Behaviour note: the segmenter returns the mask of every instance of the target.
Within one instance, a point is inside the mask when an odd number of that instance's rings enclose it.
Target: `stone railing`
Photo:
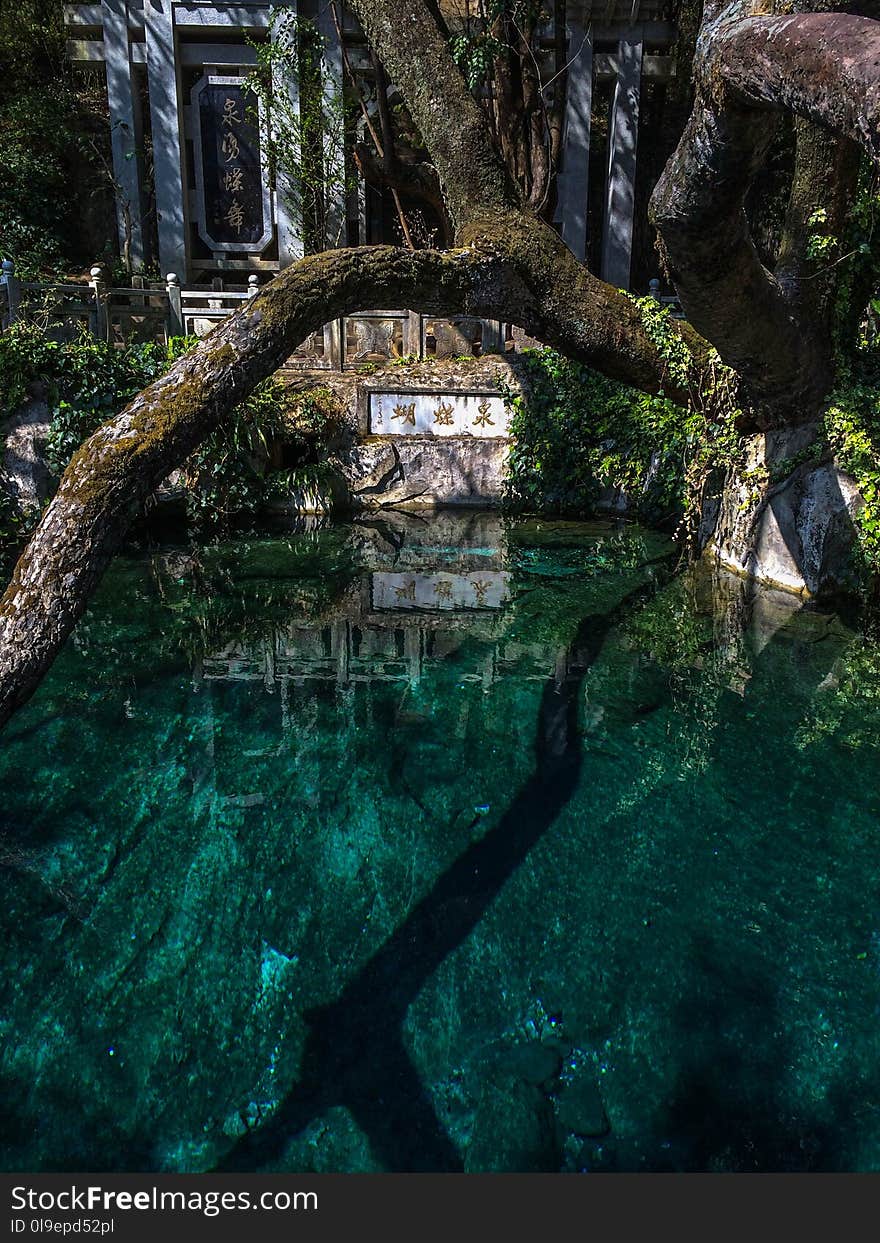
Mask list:
[[[40,324],[56,339],[71,339],[82,331],[121,346],[131,341],[163,341],[176,336],[201,336],[259,291],[258,275],[249,275],[246,288],[183,288],[177,275],[170,272],[163,283],[133,277],[131,286],[115,287],[108,284],[101,265],[92,266],[88,283],[29,282],[18,279],[12,260],[3,260],[0,278],[0,331],[21,319]],[[306,339],[289,358],[286,366],[343,370],[396,358],[470,356],[514,350],[527,341],[520,332],[498,321],[471,319],[445,320],[406,310],[367,310],[360,314],[332,321]]]
[[[54,338],[68,341],[83,331],[121,347],[129,342],[166,341],[175,336],[203,336],[259,290],[259,276],[251,273],[244,288],[183,288],[177,275],[170,272],[163,283],[133,276],[131,286],[115,287],[108,284],[102,266],[92,266],[88,283],[29,282],[18,279],[12,260],[3,260],[0,275],[0,332],[22,319],[42,325]],[[534,342],[514,326],[500,321],[471,318],[443,319],[408,310],[367,310],[359,314],[333,320],[308,337],[291,355],[285,366],[343,371],[398,358],[444,358],[514,352]],[[651,281],[651,293],[676,314],[681,314],[676,297],[661,296],[659,281]]]

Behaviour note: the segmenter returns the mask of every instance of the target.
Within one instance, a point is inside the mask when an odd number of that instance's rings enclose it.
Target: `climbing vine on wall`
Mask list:
[[[692,513],[706,468],[727,461],[735,451],[734,411],[720,419],[715,411],[682,408],[663,396],[651,396],[604,377],[548,348],[523,353],[526,395],[505,391],[505,399],[511,411],[511,448],[506,503],[513,509],[579,515],[593,512],[598,503],[613,504],[625,497],[628,512],[654,522],[679,521]],[[673,353],[669,368],[683,368],[691,363],[684,346],[685,354]]]
[[[875,578],[880,572],[880,296],[880,192],[874,172],[864,167],[858,193],[852,207],[845,238],[833,241],[833,253],[841,252],[842,275],[838,285],[834,321],[836,381],[823,418],[823,436],[839,467],[854,478],[863,502],[854,515],[864,578]]]

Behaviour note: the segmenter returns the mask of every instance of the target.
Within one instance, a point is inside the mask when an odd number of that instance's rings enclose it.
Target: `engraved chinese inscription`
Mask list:
[[[485,427],[488,425],[494,426],[494,421],[490,414],[491,408],[490,403],[486,398],[479,402],[478,410],[478,414],[473,421],[475,427]]]
[[[454,423],[454,404],[451,402],[446,402],[440,401],[437,409],[434,414],[434,423],[451,427]]]
[[[230,249],[256,244],[264,237],[265,226],[259,129],[256,96],[242,84],[209,82],[198,94],[198,118],[201,153],[201,181],[204,197],[202,212],[206,241]]]
[[[415,403],[404,404],[404,402],[394,406],[394,412],[391,417],[393,421],[398,419],[415,427],[416,420],[415,409]]]

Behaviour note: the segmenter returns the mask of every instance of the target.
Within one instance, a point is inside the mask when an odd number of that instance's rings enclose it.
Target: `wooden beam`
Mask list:
[[[67,39],[66,54],[70,61],[78,63],[99,63],[105,60],[105,52],[103,39]]]
[[[178,43],[178,57],[181,64],[188,67],[200,67],[204,65],[231,66],[255,66],[257,62],[257,54],[255,48],[242,44]]]
[[[103,14],[102,5],[100,3],[89,5],[64,5],[64,21],[66,26],[73,26],[101,28],[103,21]]]
[[[644,55],[642,59],[642,68],[641,75],[643,79],[658,80],[667,80],[674,76],[674,58],[670,55]],[[600,53],[595,56],[594,61],[596,77],[603,80],[617,78],[617,57],[610,53]]]
[[[216,5],[177,3],[174,6],[175,23],[178,28],[201,27],[227,28],[231,27],[247,30],[265,30],[269,24],[269,5],[265,3],[250,5]]]

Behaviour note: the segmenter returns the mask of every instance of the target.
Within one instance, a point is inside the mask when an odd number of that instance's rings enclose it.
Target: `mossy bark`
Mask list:
[[[763,425],[793,423],[814,418],[832,379],[827,317],[819,313],[823,290],[805,288],[801,281],[808,216],[823,197],[838,218],[837,187],[851,187],[854,173],[853,146],[858,143],[875,163],[880,162],[880,22],[841,13],[796,13],[783,16],[750,16],[753,7],[740,0],[729,3],[707,2],[695,60],[696,98],[686,130],[652,197],[652,218],[661,238],[666,264],[691,324],[715,344],[725,362],[743,377]],[[764,268],[750,236],[743,203],[768,150],[778,117],[785,112],[799,118],[798,162],[786,226],[786,242],[777,274]],[[818,168],[819,152],[831,160],[831,167]],[[817,175],[828,183],[826,195],[815,183]],[[829,131],[822,141],[814,127]]]

